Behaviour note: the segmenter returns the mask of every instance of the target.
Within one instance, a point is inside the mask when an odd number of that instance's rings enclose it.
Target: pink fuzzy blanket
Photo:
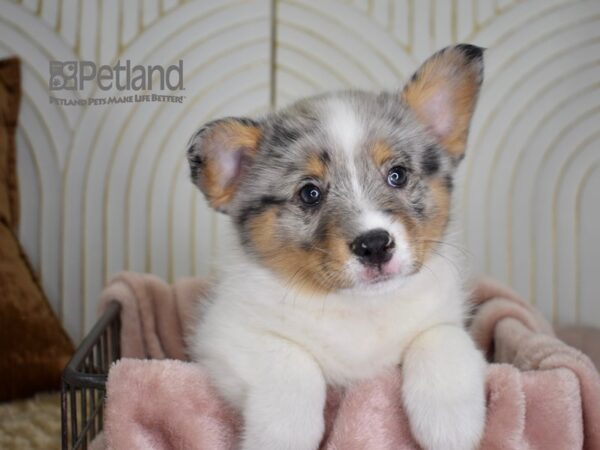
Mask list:
[[[208,284],[201,279],[186,278],[169,285],[153,275],[123,273],[114,278],[101,296],[100,311],[113,299],[122,304],[122,350],[124,358],[112,367],[108,380],[104,435],[94,448],[123,449],[235,449],[240,432],[240,417],[219,398],[201,366],[186,361],[183,339],[193,305],[208,292]],[[481,280],[474,291],[473,300],[475,309],[470,328],[473,337],[491,361],[487,376],[487,423],[482,449],[533,450],[600,449],[600,376],[591,362],[585,355],[555,338],[551,327],[538,312],[512,292],[488,280]],[[400,370],[393,370],[374,379],[362,382],[345,391],[330,390],[325,414],[327,430],[320,448],[333,450],[374,449],[417,449],[402,408],[400,392],[401,381]]]

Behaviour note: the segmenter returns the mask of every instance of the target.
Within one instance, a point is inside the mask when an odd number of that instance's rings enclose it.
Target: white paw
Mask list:
[[[402,391],[412,433],[420,445],[427,450],[472,450],[478,448],[484,430],[486,413],[485,390],[485,361],[465,331],[456,327],[445,326],[436,328],[421,335],[412,345],[406,355],[403,366],[404,377]]]
[[[246,429],[242,444],[242,450],[317,450],[323,435],[324,427],[323,419],[320,416],[308,422],[302,421],[294,422],[298,418],[293,417],[286,417],[272,418],[271,423],[261,429],[257,429],[253,427]]]
[[[281,353],[270,355],[266,352],[258,371],[252,379],[261,381],[250,386],[247,392],[243,409],[244,423],[243,450],[317,450],[324,432],[324,421],[323,412],[326,396],[326,383],[318,364],[301,350],[286,343],[275,342],[281,345]]]
[[[411,415],[410,422],[413,435],[423,448],[429,450],[470,450],[477,449],[483,434],[485,422],[485,402],[477,395],[473,395],[472,398],[457,399],[452,402],[442,401],[437,405],[430,404],[429,408],[424,409],[418,413]]]

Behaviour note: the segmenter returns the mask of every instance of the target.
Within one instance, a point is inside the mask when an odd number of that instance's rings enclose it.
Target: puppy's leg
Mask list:
[[[467,450],[476,448],[482,436],[485,423],[485,393],[484,389],[485,363],[483,356],[476,348],[470,336],[460,326],[446,325],[439,325],[421,334],[411,343],[403,360],[403,401],[408,413],[411,429],[418,442],[427,450]]]
[[[255,383],[249,386],[243,414],[245,423],[245,429],[242,450],[316,450],[322,438],[324,430],[323,410],[326,396],[326,384],[320,368],[311,356],[292,344],[283,343],[266,352],[255,361],[258,376]]]

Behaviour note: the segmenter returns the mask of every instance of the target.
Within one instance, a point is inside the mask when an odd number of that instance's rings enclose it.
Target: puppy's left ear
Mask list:
[[[195,133],[188,144],[187,155],[193,183],[203,192],[211,207],[221,212],[228,213],[228,207],[237,192],[241,180],[254,161],[262,134],[262,129],[260,123],[248,118],[224,118],[206,124]]]
[[[442,147],[446,149],[451,155],[458,157],[464,154],[471,118],[474,111],[483,77],[483,49],[466,43],[448,47],[436,53],[422,65],[403,89],[402,98],[411,108],[422,123],[435,135]]]

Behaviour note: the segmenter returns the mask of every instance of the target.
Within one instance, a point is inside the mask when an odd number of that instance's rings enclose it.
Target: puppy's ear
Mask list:
[[[188,146],[187,155],[193,183],[203,192],[209,203],[215,209],[227,213],[229,204],[235,195],[240,181],[254,160],[262,134],[262,129],[259,123],[253,120],[245,118],[225,118],[208,123],[195,133]]]
[[[422,65],[403,89],[402,97],[415,113],[417,117],[436,137],[441,145],[453,156],[461,156],[465,150],[471,118],[475,108],[480,87],[483,80],[483,48],[466,44],[461,44],[448,47],[436,53]]]

